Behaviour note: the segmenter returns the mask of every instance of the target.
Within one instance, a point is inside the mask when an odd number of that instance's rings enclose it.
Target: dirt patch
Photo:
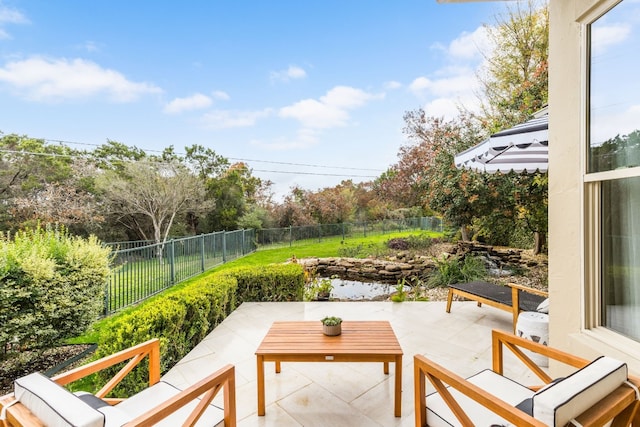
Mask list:
[[[0,396],[4,395],[13,391],[13,380],[34,372],[44,372],[57,366],[89,349],[92,346],[88,345],[67,345],[51,349],[43,350],[28,350],[19,352],[4,360],[0,360]]]

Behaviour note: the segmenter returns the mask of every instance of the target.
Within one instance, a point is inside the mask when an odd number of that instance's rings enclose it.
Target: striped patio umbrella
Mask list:
[[[548,115],[546,108],[533,119],[492,135],[484,141],[456,155],[454,160],[457,168],[461,169],[465,168],[485,173],[507,173],[511,171],[533,173],[537,171],[545,173],[548,169]]]

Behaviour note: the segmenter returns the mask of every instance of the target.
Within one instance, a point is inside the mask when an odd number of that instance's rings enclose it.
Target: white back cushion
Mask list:
[[[18,379],[14,383],[14,396],[37,417],[49,427],[104,427],[104,415],[91,407],[76,396],[45,376],[39,373],[34,373]]]
[[[533,417],[551,426],[563,426],[605,397],[626,381],[628,376],[626,364],[606,356],[602,356],[564,379],[546,387],[534,394],[533,399]]]

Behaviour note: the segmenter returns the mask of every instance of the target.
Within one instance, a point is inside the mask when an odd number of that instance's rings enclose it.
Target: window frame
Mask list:
[[[584,250],[582,312],[582,331],[588,335],[616,348],[623,348],[637,354],[640,350],[640,341],[625,336],[603,325],[602,310],[603,299],[601,221],[601,182],[627,178],[640,177],[640,167],[636,167],[588,173],[590,149],[591,51],[591,32],[593,24],[624,0],[603,0],[589,10],[577,20],[581,27],[582,32],[581,55],[582,60],[581,69],[583,94],[582,99],[580,153],[582,175],[583,227],[583,235],[582,246]]]

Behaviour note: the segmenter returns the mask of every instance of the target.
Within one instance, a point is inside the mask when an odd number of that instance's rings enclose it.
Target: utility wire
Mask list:
[[[254,172],[275,173],[286,174],[301,175],[324,176],[328,176],[352,178],[377,178],[377,176],[369,175],[336,174],[310,172],[294,171],[281,171],[273,170],[251,169]],[[90,157],[86,155],[60,154],[56,153],[50,153],[34,152],[0,149],[0,153],[4,153],[39,156],[50,157],[78,158],[83,159],[90,159]]]
[[[250,162],[297,166],[333,169],[353,170],[377,172],[383,173],[383,171],[378,169],[362,168],[357,168],[342,166],[333,166],[312,164],[298,163],[276,161],[272,161],[252,159],[239,158],[227,157],[227,159],[237,161]],[[87,146],[100,147],[100,144],[86,143],[70,141],[43,138],[42,140],[48,142],[54,142],[64,144],[71,144]],[[162,153],[162,151],[158,150],[149,149],[144,151]],[[179,155],[186,155],[186,153],[175,153]],[[278,171],[269,171],[273,173]]]

